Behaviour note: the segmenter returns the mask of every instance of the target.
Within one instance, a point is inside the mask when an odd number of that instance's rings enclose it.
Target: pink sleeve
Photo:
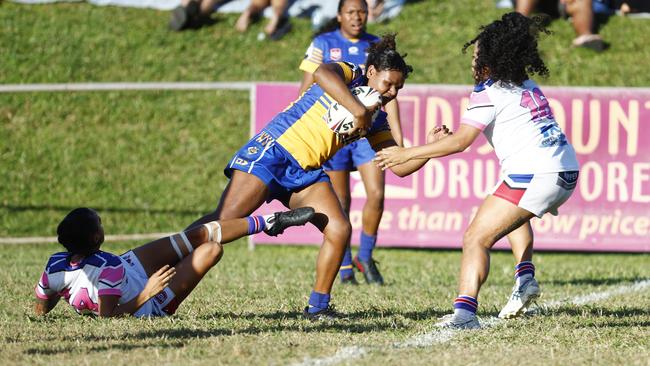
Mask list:
[[[98,296],[107,295],[112,295],[121,296],[122,294],[121,286],[125,276],[125,271],[123,265],[119,265],[114,267],[107,267],[103,269],[99,276],[98,289]]]
[[[39,281],[35,288],[35,295],[40,299],[46,300],[58,296],[57,291],[50,288],[50,283],[48,275],[46,271],[44,271],[41,276]]]
[[[461,119],[461,123],[463,123],[482,130],[488,125],[494,121],[495,115],[495,107],[488,94],[487,90],[483,90],[478,92],[474,92],[471,94],[468,107]]]

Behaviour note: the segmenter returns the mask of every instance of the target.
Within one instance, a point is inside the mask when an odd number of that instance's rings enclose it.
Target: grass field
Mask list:
[[[335,324],[313,324],[299,318],[312,286],[317,247],[261,247],[250,253],[242,242],[229,244],[222,262],[212,270],[174,317],[154,320],[80,318],[62,303],[44,320],[30,315],[34,286],[49,254],[61,249],[54,245],[1,245],[0,251],[0,339],[3,364],[231,364],[405,364],[555,364],[650,365],[650,255],[540,253],[535,260],[546,306],[529,318],[499,324],[492,320],[508,296],[512,282],[512,259],[508,253],[494,253],[491,275],[481,294],[480,316],[491,326],[479,331],[454,334],[435,332],[431,323],[448,311],[455,292],[460,253],[455,251],[379,250],[376,254],[389,285],[382,287],[334,287],[333,301],[351,320]],[[52,236],[59,219],[70,209],[82,205],[99,209],[108,234],[176,231],[214,207],[226,182],[221,171],[229,156],[248,138],[249,102],[246,91],[149,92],[0,93],[0,236]],[[215,26],[175,35],[166,31],[167,12],[72,4],[29,6],[3,2],[0,9],[0,84],[108,81],[186,81],[299,80],[297,65],[311,36],[306,20],[296,20],[293,32],[280,42],[256,42],[260,24],[243,36],[231,30],[237,15],[218,15]],[[369,28],[376,33],[398,30],[401,46],[416,69],[411,82],[422,83],[470,84],[469,56],[460,54],[462,43],[472,37],[477,27],[502,14],[490,1],[412,1],[394,22]],[[552,23],[554,35],[541,41],[552,76],[542,85],[650,86],[650,75],[647,71],[649,21],[614,18],[601,31],[613,48],[602,54],[568,48],[573,32],[565,20]],[[118,253],[140,243],[108,243],[104,249]]]

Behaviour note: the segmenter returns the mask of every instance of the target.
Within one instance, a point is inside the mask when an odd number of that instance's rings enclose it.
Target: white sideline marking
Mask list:
[[[558,300],[547,303],[541,305],[540,308],[547,309],[557,308],[568,304],[581,305],[601,301],[613,296],[621,295],[632,292],[636,292],[650,288],[650,280],[644,280],[628,285],[619,286],[607,291],[595,292],[579,296],[566,300]],[[393,348],[416,348],[427,347],[436,344],[445,344],[464,332],[458,330],[444,329],[439,329],[426,333],[417,335],[402,342],[397,342],[393,344]],[[305,358],[303,362],[294,364],[296,366],[313,366],[334,365],[341,362],[348,361],[362,357],[371,352],[373,347],[350,346],[340,349],[335,355],[323,358]],[[495,326],[503,322],[503,320],[495,317],[481,318],[481,324],[483,328],[487,328]]]
[[[236,90],[251,90],[256,83],[248,82],[112,82],[100,83],[73,83],[51,84],[8,84],[0,85],[0,93],[23,92],[45,92],[68,91],[112,91],[135,90],[213,90],[217,89]]]
[[[57,237],[53,236],[51,237],[8,237],[0,238],[0,244],[41,244],[58,243]],[[110,235],[105,236],[105,242],[118,241],[138,240],[151,239],[156,239],[172,235],[175,233],[147,233],[145,234],[132,234]]]

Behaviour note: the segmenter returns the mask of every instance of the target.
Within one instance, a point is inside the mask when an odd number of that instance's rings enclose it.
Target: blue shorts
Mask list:
[[[367,139],[363,138],[345,146],[340,150],[329,160],[323,164],[323,169],[327,171],[350,171],[355,170],[359,166],[369,162],[375,157],[375,152]]]
[[[235,154],[224,170],[226,176],[231,179],[233,170],[239,170],[257,176],[269,189],[270,193],[267,202],[285,197],[292,192],[319,182],[329,182],[329,178],[321,168],[313,170],[304,170],[292,156],[281,146],[275,140],[267,131],[261,131],[239,150]]]

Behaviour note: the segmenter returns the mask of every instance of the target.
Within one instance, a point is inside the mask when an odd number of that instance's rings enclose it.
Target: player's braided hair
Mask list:
[[[68,252],[74,254],[89,255],[94,252],[96,244],[92,242],[93,235],[99,230],[98,223],[98,215],[94,210],[87,208],[76,208],[66,215],[57,228],[58,242],[64,246]]]
[[[338,21],[337,17],[334,17],[327,22],[322,26],[314,33],[313,38],[321,34],[328,33],[336,30],[340,27],[340,23]],[[340,14],[343,7],[348,0],[340,0],[338,4],[337,14]],[[368,7],[367,0],[362,0],[366,7],[366,10]]]
[[[543,24],[544,18],[538,16],[529,18],[519,13],[511,12],[502,16],[501,20],[497,20],[487,25],[480,27],[480,33],[473,39],[464,45],[463,52],[472,45],[478,46],[478,52],[474,68],[474,78],[477,84],[487,78],[519,85],[529,78],[529,74],[537,74],[544,77],[548,76],[549,72],[539,53],[537,40],[540,32],[550,34]]]
[[[367,49],[368,55],[366,62],[367,66],[373,65],[378,71],[389,70],[394,70],[402,72],[405,80],[413,70],[412,66],[408,65],[404,59],[408,54],[399,54],[396,49],[396,34],[384,34],[377,43],[374,43]]]

